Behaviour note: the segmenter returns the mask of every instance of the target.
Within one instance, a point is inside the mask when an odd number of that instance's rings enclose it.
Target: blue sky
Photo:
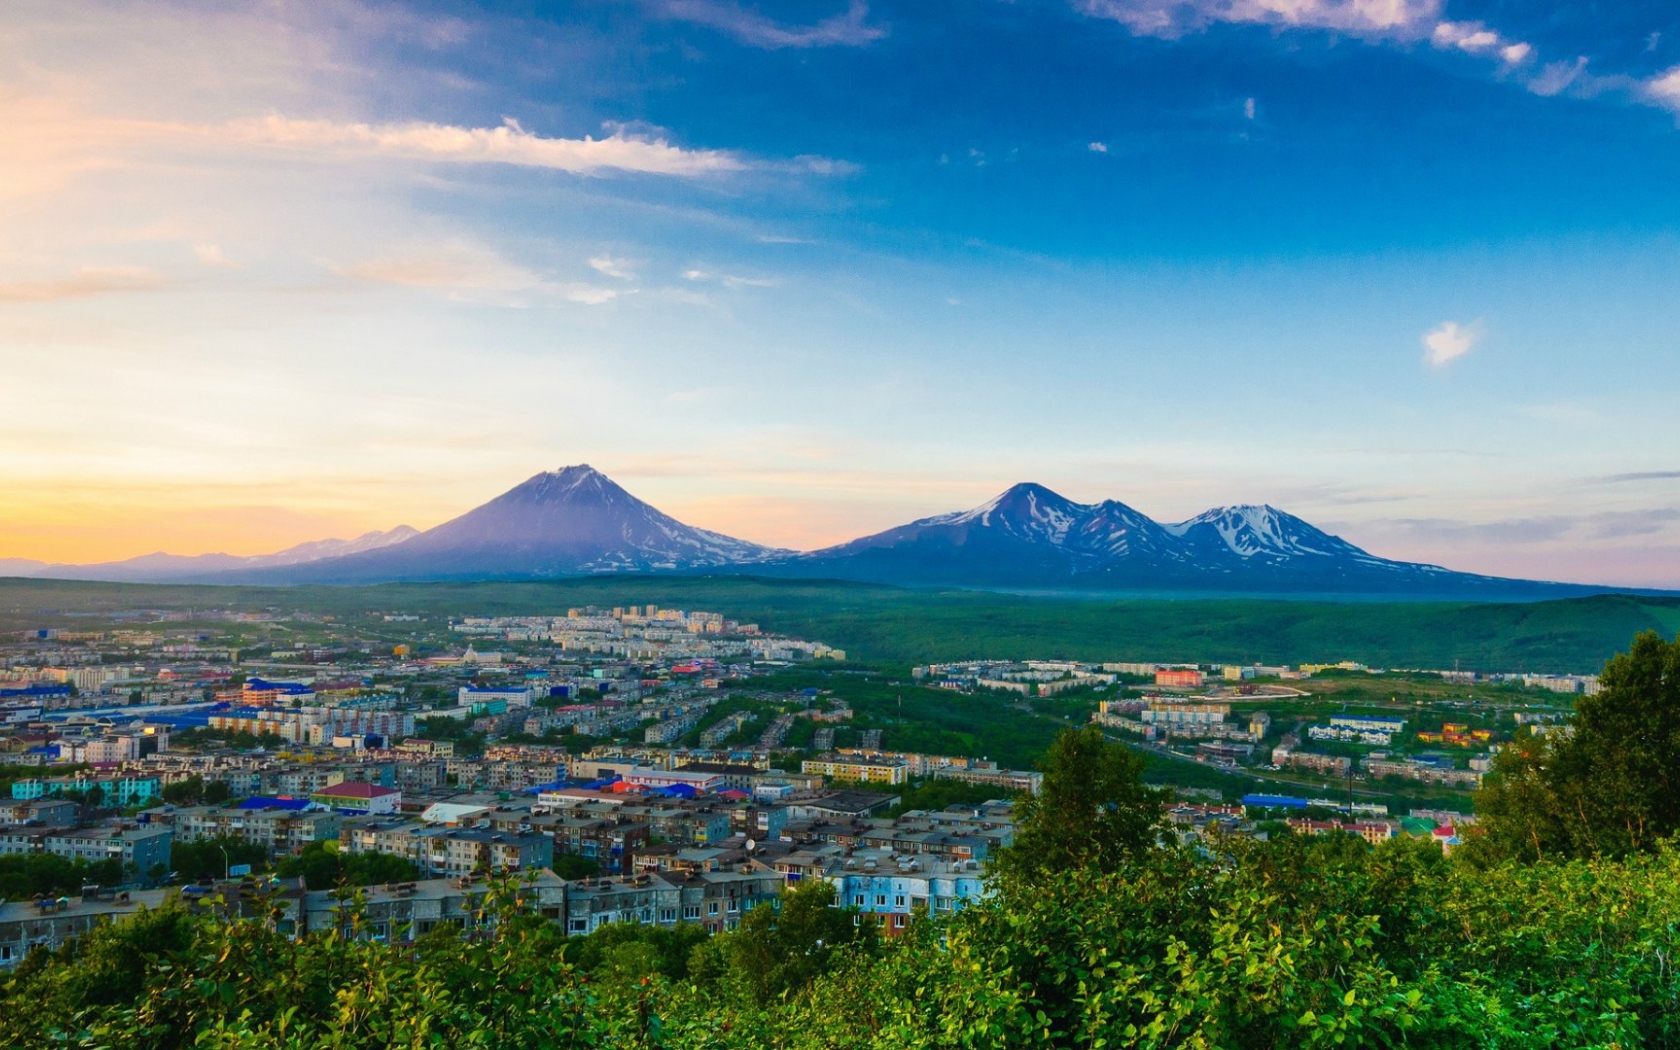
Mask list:
[[[1680,587],[1680,80],[1680,8],[1404,0],[1096,0],[746,4],[707,0],[558,4],[54,4],[22,0],[0,16],[0,557],[90,560],[155,550],[256,552],[326,535],[440,521],[541,469],[588,461],[685,520],[764,542],[808,548],[980,501],[1014,480],[1037,479],[1077,499],[1119,498],[1165,521],[1229,502],[1272,502],[1382,554],[1512,575]]]

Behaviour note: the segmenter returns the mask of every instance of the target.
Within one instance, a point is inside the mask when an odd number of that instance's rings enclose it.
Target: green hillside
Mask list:
[[[274,608],[353,616],[371,611],[446,614],[542,614],[582,605],[656,604],[712,609],[766,628],[843,647],[854,660],[899,664],[989,656],[1132,660],[1293,663],[1352,659],[1372,666],[1590,672],[1640,630],[1680,633],[1680,599],[1616,595],[1516,604],[1302,601],[1254,599],[1129,599],[1020,595],[954,590],[912,590],[864,584],[731,578],[615,577],[547,582],[432,584],[280,588],[134,585],[24,580],[0,580],[0,629],[83,624],[87,614],[130,609]]]

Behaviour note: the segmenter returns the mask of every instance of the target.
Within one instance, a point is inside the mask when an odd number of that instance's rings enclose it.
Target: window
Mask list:
[[[903,915],[893,915],[893,927],[896,929],[903,929],[906,925],[906,917]]]
[[[707,915],[711,917],[717,916],[719,912],[718,903],[715,901],[707,903]]]
[[[664,923],[674,922],[676,919],[676,909],[672,908],[666,908],[660,910],[660,921]]]
[[[577,933],[584,933],[588,931],[588,919],[570,919],[569,926],[570,932]]]
[[[732,914],[739,911],[739,902],[732,899],[727,902],[727,911]]]
[[[700,909],[699,905],[685,905],[683,908],[683,916],[684,920],[697,920],[700,916]]]
[[[866,901],[866,896],[863,894],[856,894],[853,901],[855,906],[861,907],[865,905]]]
[[[905,907],[906,899],[904,895],[896,895],[894,901],[895,907],[901,908]]]
[[[886,895],[876,895],[875,900],[875,905],[878,907],[886,907]]]

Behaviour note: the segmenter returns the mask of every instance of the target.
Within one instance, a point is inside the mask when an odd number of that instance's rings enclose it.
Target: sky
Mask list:
[[[0,557],[89,562],[152,552],[260,554],[307,540],[445,521],[540,471],[585,461],[680,520],[760,542],[806,550],[985,500],[1015,481],[1035,480],[1082,502],[1114,497],[1164,522],[1230,503],[1272,503],[1382,555],[1501,575],[1680,588],[1680,8],[1670,2],[1567,4],[1489,0],[812,0],[659,0],[508,4],[8,0],[0,14]]]

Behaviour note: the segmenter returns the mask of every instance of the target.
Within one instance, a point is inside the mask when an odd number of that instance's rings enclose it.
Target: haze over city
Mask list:
[[[1529,4],[1299,0],[747,5],[711,0],[553,5],[9,3],[0,31],[0,556],[86,563],[158,551],[255,554],[329,536],[441,523],[541,470],[588,461],[681,521],[773,546],[807,550],[983,501],[1017,481],[1037,481],[1083,503],[1114,497],[1166,522],[1227,502],[1273,503],[1382,556],[1515,577],[1680,587],[1680,473],[1673,410],[1680,388],[1680,13],[1657,2],[1561,10]]]

